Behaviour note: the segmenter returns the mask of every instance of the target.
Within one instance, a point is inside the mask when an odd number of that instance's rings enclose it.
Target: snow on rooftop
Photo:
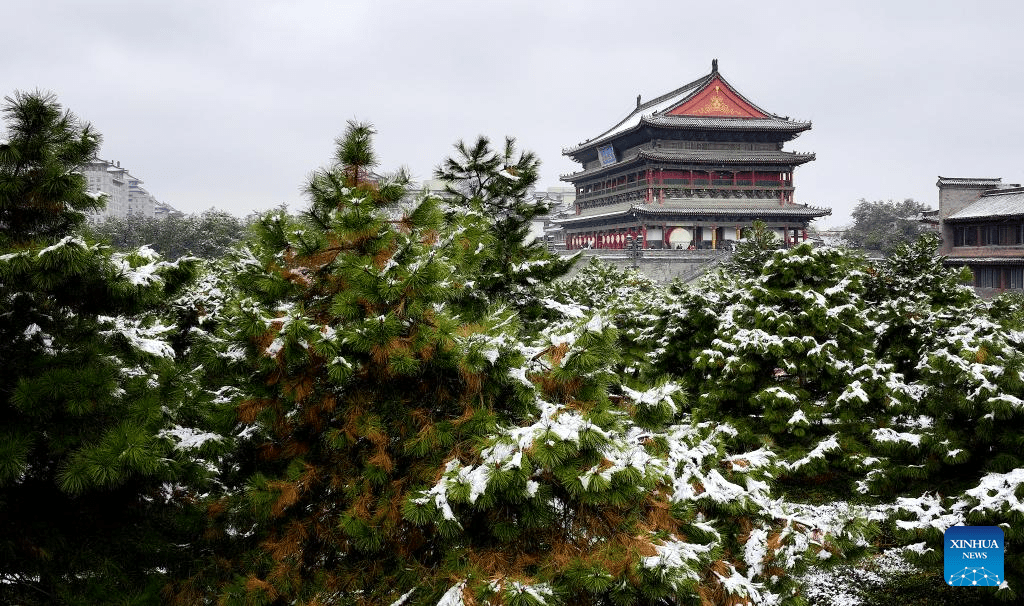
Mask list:
[[[1013,188],[1015,189],[998,190],[984,194],[978,201],[949,216],[948,220],[961,219],[968,219],[1024,215],[1024,188]]]
[[[636,109],[628,116],[610,130],[587,142],[587,144],[596,144],[639,125],[642,119],[667,110],[684,99],[688,95],[693,92],[693,88],[684,88],[680,94],[671,94],[667,95],[661,100],[657,102],[642,106]]]

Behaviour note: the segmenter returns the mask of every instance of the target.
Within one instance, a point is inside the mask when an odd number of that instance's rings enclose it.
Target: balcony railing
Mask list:
[[[665,180],[663,184],[653,183],[635,183],[605,188],[600,190],[579,194],[575,200],[580,201],[597,200],[617,194],[640,191],[651,189],[656,191],[660,189],[703,189],[749,191],[759,189],[768,189],[778,191],[793,191],[794,189],[791,183],[771,181],[756,181],[756,185],[750,185],[749,180],[743,181],[738,180],[734,186],[732,180],[717,180],[712,184],[706,179],[695,179],[691,180],[681,179]]]

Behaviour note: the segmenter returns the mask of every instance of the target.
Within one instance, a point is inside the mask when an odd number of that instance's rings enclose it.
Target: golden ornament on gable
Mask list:
[[[719,86],[715,86],[715,89],[708,101],[694,111],[697,114],[735,114],[739,113],[726,102],[720,90]]]

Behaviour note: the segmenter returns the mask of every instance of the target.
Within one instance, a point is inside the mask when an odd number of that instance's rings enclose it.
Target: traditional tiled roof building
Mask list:
[[[628,236],[640,238],[646,248],[720,248],[739,238],[741,229],[760,219],[769,225],[787,246],[806,238],[808,222],[832,211],[794,203],[793,169],[815,159],[815,155],[783,151],[783,145],[811,127],[810,122],[801,122],[769,113],[741,94],[720,74],[715,60],[710,74],[643,104],[638,96],[636,108],[621,122],[594,138],[562,152],[582,165],[581,171],[561,177],[576,187],[576,215],[560,220],[569,248],[623,248]]]
[[[939,188],[941,229],[943,245],[941,252],[947,256],[946,263],[969,267],[974,275],[974,286],[980,289],[1024,289],[1024,189],[1018,184],[1003,184],[1000,178],[948,178],[940,176],[937,184]]]

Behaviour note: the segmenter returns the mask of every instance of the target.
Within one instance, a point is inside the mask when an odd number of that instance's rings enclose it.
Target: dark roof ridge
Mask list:
[[[628,115],[627,119],[638,111],[660,103],[676,95],[682,94],[689,88],[694,87],[694,92],[701,89],[714,78],[717,72],[712,72],[696,80],[655,98],[643,104]],[[692,97],[692,92],[691,95],[681,99],[679,104]],[[719,75],[719,79],[724,79]],[[622,122],[621,120],[616,126]]]
[[[742,118],[746,120],[780,121],[797,125],[809,125],[809,122],[801,122],[765,110],[739,91],[718,71],[717,58],[712,63],[712,72],[671,91],[639,104],[622,119],[609,128],[595,136],[563,150],[563,154],[569,154],[603,142],[615,132],[623,133],[632,131],[653,119],[668,115],[669,111],[687,102],[706,87],[713,79],[718,78],[728,89],[745,103],[764,115],[762,118]],[[626,124],[635,120],[637,123],[627,128]],[[670,105],[664,105],[670,101],[675,101]]]
[[[1024,193],[1024,187],[1019,184],[1007,184],[1003,187],[985,191],[982,195],[982,197],[990,197],[1004,195]]]
[[[701,90],[704,86],[699,86],[710,82],[715,73],[713,72],[695,80],[672,91],[661,95],[641,104],[634,109],[622,119],[600,134],[577,145],[576,148],[580,148],[590,143],[601,140],[604,136],[618,128],[633,117],[639,113],[641,114],[652,107],[662,103],[677,95],[685,93],[688,88],[695,87],[694,90]],[[685,97],[684,100],[692,97],[692,94]]]
[[[1000,184],[1003,178],[999,177],[944,177],[939,174],[937,185],[944,183],[967,183],[979,185],[985,185]]]
[[[1001,181],[1002,177],[946,177],[939,175],[938,176],[939,179],[952,180],[965,180],[988,181]]]

